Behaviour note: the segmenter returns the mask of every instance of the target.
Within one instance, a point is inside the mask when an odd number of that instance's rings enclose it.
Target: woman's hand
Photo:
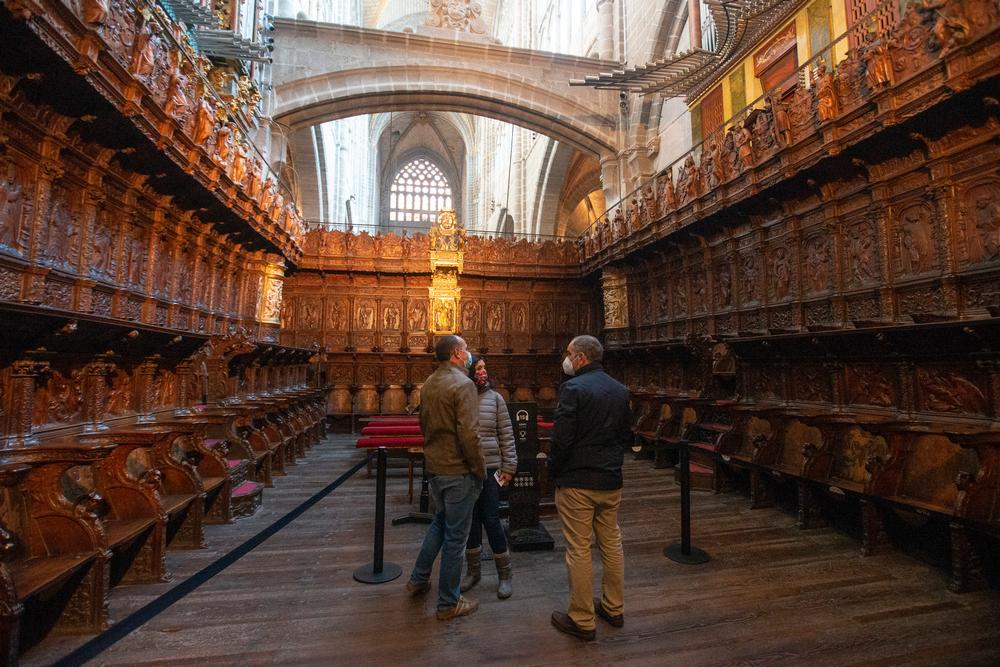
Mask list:
[[[513,479],[513,475],[507,472],[501,471],[499,474],[499,482],[500,486],[505,486]]]

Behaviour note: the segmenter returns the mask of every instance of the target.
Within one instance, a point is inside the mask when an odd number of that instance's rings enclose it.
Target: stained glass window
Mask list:
[[[435,164],[424,158],[417,158],[403,166],[396,175],[389,192],[389,221],[391,225],[429,225],[437,219],[440,210],[453,208],[452,192],[447,178]]]

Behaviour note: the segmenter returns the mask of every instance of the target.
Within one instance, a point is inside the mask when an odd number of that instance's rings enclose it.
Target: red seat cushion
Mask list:
[[[398,448],[423,447],[424,441],[422,436],[384,436],[380,437],[364,437],[357,440],[356,448],[377,448],[381,447],[390,448]]]
[[[361,433],[365,436],[417,436],[421,435],[420,427],[415,425],[397,426],[385,426],[381,425],[375,426],[367,426],[362,429]]]

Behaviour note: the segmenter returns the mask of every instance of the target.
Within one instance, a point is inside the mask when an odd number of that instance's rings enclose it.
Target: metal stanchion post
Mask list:
[[[402,571],[399,565],[392,563],[385,563],[383,559],[384,541],[385,501],[387,469],[386,464],[387,458],[386,449],[380,446],[377,450],[376,512],[374,535],[374,545],[373,562],[356,569],[353,574],[354,579],[363,583],[376,584],[391,581],[399,577]]]
[[[706,552],[691,545],[690,506],[690,470],[689,451],[687,443],[680,443],[679,448],[679,456],[681,491],[681,542],[672,544],[664,549],[664,555],[673,561],[684,564],[701,564],[709,561],[710,557]]]

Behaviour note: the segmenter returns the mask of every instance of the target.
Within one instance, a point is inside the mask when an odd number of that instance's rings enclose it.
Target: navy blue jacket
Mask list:
[[[631,447],[632,439],[628,389],[608,375],[598,363],[591,363],[579,369],[576,375],[561,385],[556,409],[548,465],[556,486],[600,490],[614,490],[622,487],[622,467],[625,448]]]

